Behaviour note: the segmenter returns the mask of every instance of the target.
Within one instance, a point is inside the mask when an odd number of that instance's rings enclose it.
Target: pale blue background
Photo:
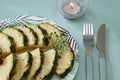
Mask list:
[[[108,73],[109,79],[107,80],[120,80],[120,30],[120,0],[90,0],[89,6],[88,9],[85,14],[78,19],[76,20],[68,20],[63,17],[58,11],[56,5],[56,1],[58,0],[0,0],[0,20],[18,15],[25,15],[42,16],[48,18],[52,20],[58,24],[58,25],[62,26],[72,34],[78,44],[79,48],[80,60],[80,65],[78,73],[76,76],[75,80],[85,80],[85,58],[84,49],[82,41],[82,28],[84,23],[87,22],[93,22],[94,26],[95,40],[98,28],[102,23],[105,23],[107,25],[106,40],[106,48],[108,71],[109,75]],[[97,65],[98,57],[98,53],[95,47],[94,49],[94,66],[95,80],[98,80],[98,63]]]

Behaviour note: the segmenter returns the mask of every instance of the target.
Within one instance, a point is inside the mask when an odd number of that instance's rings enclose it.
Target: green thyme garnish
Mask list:
[[[52,33],[51,32],[50,36],[52,40],[52,45],[56,50],[58,53],[62,53],[68,50],[69,43],[68,42],[68,37],[63,35],[60,35],[60,36],[56,34],[56,32]]]

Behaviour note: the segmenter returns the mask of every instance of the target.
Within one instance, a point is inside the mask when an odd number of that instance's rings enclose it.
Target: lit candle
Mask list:
[[[80,7],[77,3],[73,2],[69,2],[67,3],[63,6],[63,8],[64,12],[71,15],[76,15],[79,11],[80,13]]]

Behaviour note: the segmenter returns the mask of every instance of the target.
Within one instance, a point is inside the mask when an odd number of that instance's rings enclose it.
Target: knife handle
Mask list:
[[[87,80],[93,80],[93,56],[86,56],[87,58],[87,68],[86,66],[87,70],[86,68],[87,72]]]
[[[107,80],[106,69],[106,61],[104,57],[100,57],[100,62],[99,66],[100,70],[99,73],[100,71],[100,80]]]

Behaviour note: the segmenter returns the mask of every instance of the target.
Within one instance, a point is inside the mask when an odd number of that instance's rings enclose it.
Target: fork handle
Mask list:
[[[104,57],[100,57],[100,62],[99,67],[100,65],[99,69],[100,67],[100,80],[107,80],[106,69],[106,61]]]
[[[87,70],[87,80],[94,80],[93,77],[93,56],[87,56],[87,68],[86,66]]]

